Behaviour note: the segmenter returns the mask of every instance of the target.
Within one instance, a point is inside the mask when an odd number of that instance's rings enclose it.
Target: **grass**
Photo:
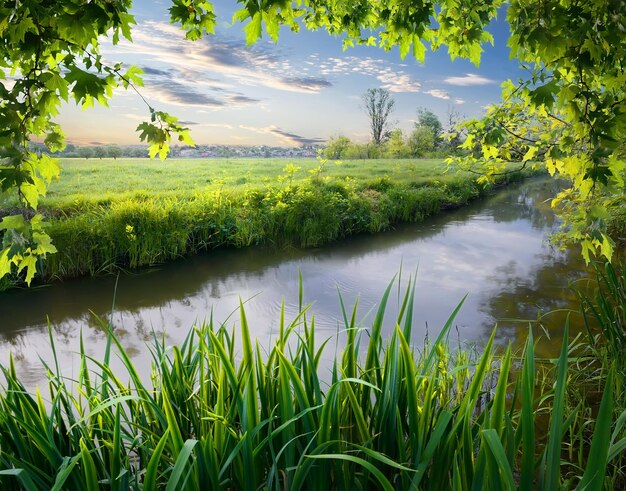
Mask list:
[[[200,192],[210,192],[225,188],[243,190],[250,187],[263,187],[269,184],[275,184],[278,177],[285,174],[283,169],[290,164],[300,168],[293,176],[293,184],[304,181],[317,172],[321,162],[315,159],[292,159],[286,158],[260,159],[168,159],[164,161],[141,159],[106,159],[61,159],[62,178],[51,184],[47,197],[42,200],[42,205],[49,210],[71,210],[79,203],[106,204],[119,200],[148,195],[155,197],[188,197]],[[436,179],[445,183],[458,180],[454,173],[444,174],[446,167],[442,160],[430,159],[409,159],[401,160],[382,159],[372,160],[342,161],[338,164],[330,160],[319,173],[332,179],[342,179],[349,176],[360,184],[388,175],[395,183],[427,184]],[[11,197],[4,201],[5,206],[16,206],[16,201]]]
[[[460,350],[451,351],[446,340],[461,302],[436,339],[418,351],[411,348],[413,288],[409,282],[392,336],[385,341],[381,336],[386,304],[393,284],[383,293],[375,320],[366,330],[355,323],[356,310],[343,309],[343,332],[348,341],[328,374],[318,361],[329,340],[317,340],[314,318],[305,305],[290,323],[281,312],[279,333],[267,349],[251,339],[245,309],[240,305],[240,332],[210,323],[192,328],[183,345],[170,347],[157,338],[152,345],[153,375],[150,383],[141,380],[113,331],[102,359],[90,360],[81,349],[82,365],[77,381],[66,380],[55,365],[48,367],[49,381],[45,393],[27,394],[12,365],[3,368],[7,386],[0,396],[0,483],[3,489],[268,489],[502,490],[611,489],[624,483],[626,412],[617,413],[613,390],[605,390],[598,404],[588,405],[584,397],[573,407],[568,401],[576,359],[565,338],[557,360],[536,359],[533,334],[529,334],[524,352],[516,356],[508,349],[498,355],[493,350],[494,333],[477,359]],[[114,351],[123,359],[127,374],[112,373],[108,362]],[[602,378],[602,386],[612,387],[614,372],[609,370]]]
[[[292,182],[297,183],[307,180],[321,164],[317,159],[168,159],[162,162],[143,159],[96,160],[66,159],[61,160],[62,178],[51,186],[49,194],[43,204],[53,208],[66,208],[75,200],[92,199],[98,202],[129,198],[139,192],[154,196],[190,196],[198,192],[214,191],[220,189],[244,190],[250,187],[263,187],[269,184],[275,184],[278,177],[286,174],[285,167],[291,164],[301,169],[294,173]],[[423,159],[399,160],[382,159],[366,161],[343,161],[338,165],[330,160],[320,172],[331,179],[342,179],[349,176],[360,184],[388,175],[396,183],[426,184],[437,178],[447,183],[455,180],[454,174],[443,175],[446,166],[441,160]]]
[[[62,160],[63,178],[51,186],[49,194],[42,202],[42,211],[50,217],[49,233],[59,251],[38,267],[44,280],[92,274],[159,263],[218,247],[244,247],[253,245],[313,247],[359,233],[372,233],[388,229],[396,223],[419,221],[446,208],[460,206],[486,193],[489,188],[477,183],[472,174],[443,173],[446,164],[433,160],[400,160],[346,161],[339,164],[314,160],[251,160],[171,160],[155,162],[142,159],[121,161],[103,160]],[[4,203],[5,210],[11,208],[10,200]],[[506,179],[520,178],[520,174],[513,174]]]

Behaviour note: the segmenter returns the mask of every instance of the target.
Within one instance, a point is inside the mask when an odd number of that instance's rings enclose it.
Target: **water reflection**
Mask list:
[[[124,346],[147,375],[150,361],[146,343],[156,334],[170,343],[181,342],[193,324],[207,319],[212,314],[215,320],[237,326],[239,316],[234,314],[241,298],[246,301],[247,316],[254,334],[266,347],[277,329],[277,319],[284,296],[288,318],[296,315],[299,270],[305,279],[305,300],[312,303],[320,338],[334,335],[340,327],[338,288],[349,307],[359,295],[359,315],[365,328],[387,283],[402,267],[404,280],[417,269],[418,277],[415,310],[415,341],[419,344],[428,331],[434,336],[461,298],[470,293],[456,323],[461,340],[481,344],[499,320],[501,327],[499,341],[520,340],[528,327],[506,319],[536,319],[538,309],[565,308],[572,299],[563,293],[568,281],[581,275],[582,267],[576,252],[553,252],[544,235],[557,225],[547,200],[557,192],[553,180],[538,180],[500,191],[486,200],[415,225],[400,226],[393,232],[369,236],[361,236],[319,249],[274,251],[263,249],[215,251],[205,255],[120,277],[108,277],[71,281],[42,288],[0,294],[0,361],[5,362],[12,351],[18,371],[32,384],[41,378],[38,356],[49,360],[47,320],[67,371],[77,373],[75,357],[81,332],[89,355],[100,356],[106,338],[96,317],[108,318],[114,300],[115,306],[111,319]],[[398,292],[390,303],[386,326],[390,332],[402,294]],[[327,351],[327,360],[333,359],[333,349]]]

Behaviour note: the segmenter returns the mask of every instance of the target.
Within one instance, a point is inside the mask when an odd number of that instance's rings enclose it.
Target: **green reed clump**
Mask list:
[[[460,204],[456,194],[449,193],[445,186],[424,186],[417,188],[389,183],[384,192],[358,186],[350,180],[328,181],[313,179],[300,183],[267,186],[263,189],[252,188],[244,191],[214,190],[183,197],[167,196],[134,196],[94,206],[86,211],[82,202],[78,212],[68,209],[64,218],[51,219],[49,232],[59,252],[43,264],[42,273],[47,278],[76,276],[161,263],[189,254],[218,247],[240,247],[263,244],[267,245],[308,247],[317,246],[355,234],[385,230],[395,223],[419,221],[443,208]],[[479,194],[477,184],[469,182],[467,187],[476,187],[475,194]]]
[[[56,363],[48,367],[48,385],[44,393],[28,394],[11,364],[3,369],[6,380],[0,399],[0,484],[3,489],[244,489],[313,489],[459,490],[534,489],[611,489],[612,464],[626,445],[623,433],[626,413],[613,419],[613,394],[605,390],[595,418],[566,405],[569,360],[567,339],[542,384],[537,374],[532,332],[521,357],[515,358],[509,347],[502,355],[495,356],[492,333],[482,355],[473,361],[465,352],[450,352],[446,339],[460,304],[435,340],[418,352],[410,346],[414,289],[410,284],[402,300],[391,336],[384,341],[382,333],[391,284],[383,295],[373,323],[367,330],[356,325],[356,308],[342,311],[345,345],[330,370],[319,365],[328,340],[318,340],[314,321],[305,306],[291,323],[281,310],[277,336],[268,347],[252,339],[246,312],[241,304],[239,332],[211,322],[193,328],[182,345],[171,347],[156,339],[152,345],[152,381],[143,381],[112,330],[102,360],[87,358],[81,345],[81,366],[77,380],[64,379]],[[575,425],[583,425],[585,440],[574,450],[563,437]],[[113,373],[108,363],[115,349],[127,368],[125,374]],[[547,436],[538,435],[536,429],[548,418]],[[605,383],[611,387],[611,373]]]
[[[589,341],[592,346],[600,345],[606,349],[611,358],[615,360],[626,371],[626,317],[626,262],[617,265],[607,262],[596,266],[596,286],[594,294],[580,292],[583,315],[589,337]]]

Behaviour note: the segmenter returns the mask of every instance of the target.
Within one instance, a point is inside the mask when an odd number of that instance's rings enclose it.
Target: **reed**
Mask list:
[[[96,360],[85,355],[81,342],[81,369],[77,380],[65,379],[56,362],[47,367],[48,386],[32,395],[25,390],[12,363],[2,368],[6,382],[0,397],[0,483],[3,489],[243,489],[329,489],[442,490],[612,489],[623,470],[618,463],[624,460],[626,412],[616,415],[613,392],[607,389],[591,415],[583,401],[575,407],[567,403],[572,359],[566,336],[557,360],[536,360],[532,331],[520,357],[509,349],[497,354],[493,346],[495,330],[480,357],[449,349],[447,339],[460,303],[436,338],[418,351],[411,344],[414,287],[409,283],[390,337],[382,339],[385,312],[393,282],[383,294],[374,321],[366,329],[356,323],[356,309],[341,308],[346,345],[330,369],[319,364],[328,340],[317,339],[314,317],[300,299],[300,313],[289,323],[281,310],[278,334],[268,349],[252,339],[244,305],[239,306],[239,331],[211,322],[193,327],[183,344],[171,347],[156,338],[150,347],[153,359],[151,381],[143,381],[111,329],[103,358]],[[124,361],[125,373],[113,373],[108,364],[113,351]],[[582,439],[574,449],[564,437],[577,433]],[[602,383],[611,388],[613,374],[608,372]],[[538,364],[548,368],[541,377]],[[547,426],[546,436],[537,432]]]

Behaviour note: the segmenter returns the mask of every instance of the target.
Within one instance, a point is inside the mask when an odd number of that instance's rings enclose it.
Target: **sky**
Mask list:
[[[501,82],[521,75],[517,62],[510,59],[506,43],[508,28],[503,10],[489,29],[495,39],[494,46],[486,45],[479,68],[461,58],[451,61],[445,48],[435,52],[427,52],[424,65],[409,55],[402,60],[397,49],[387,52],[375,47],[359,46],[343,51],[341,39],[320,31],[292,33],[287,27],[282,29],[277,43],[273,43],[266,34],[251,48],[246,47],[241,23],[230,23],[237,4],[231,0],[218,0],[213,3],[219,21],[215,34],[193,42],[184,39],[184,32],[168,22],[168,0],[135,0],[132,11],[137,22],[132,31],[133,43],[123,41],[114,46],[107,40],[102,40],[101,51],[107,60],[137,65],[144,70],[144,86],[138,90],[154,108],[176,115],[190,130],[197,144],[296,146],[321,143],[332,137],[344,135],[356,141],[365,142],[369,140],[369,125],[360,97],[369,88],[381,87],[389,90],[396,102],[392,120],[395,126],[409,133],[417,117],[418,108],[431,109],[445,124],[451,111],[466,117],[478,117],[487,105],[498,101]],[[136,126],[149,118],[148,109],[136,92],[118,89],[108,107],[99,107],[83,110],[72,103],[66,105],[58,118],[70,142],[83,145],[140,143]]]

